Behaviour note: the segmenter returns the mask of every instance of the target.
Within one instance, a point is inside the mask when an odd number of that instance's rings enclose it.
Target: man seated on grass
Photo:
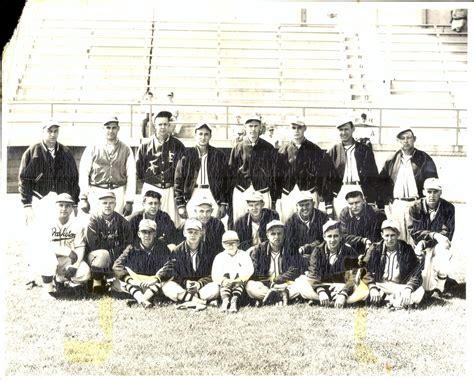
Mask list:
[[[127,218],[129,222],[134,242],[140,241],[138,235],[139,225],[141,221],[145,219],[154,220],[157,226],[156,233],[156,238],[166,244],[170,250],[175,248],[177,240],[177,231],[174,223],[166,212],[160,210],[161,204],[161,193],[150,190],[144,194],[143,201],[143,211],[136,212]]]
[[[372,206],[368,205],[361,191],[357,190],[347,193],[345,197],[348,205],[341,211],[340,218],[341,226],[345,242],[355,249],[360,254],[364,254],[371,244],[381,240],[381,224],[387,218],[382,212],[376,212]]]
[[[248,207],[248,212],[236,220],[234,228],[238,235],[240,240],[240,249],[245,250],[251,247],[267,240],[266,233],[266,226],[270,221],[279,219],[278,213],[270,209],[264,207],[264,202],[262,193],[254,191],[247,194],[246,199]]]
[[[300,251],[300,253],[304,255],[306,262],[309,258],[309,256],[314,247],[323,241],[323,237],[322,228],[323,224],[327,222],[329,218],[327,214],[319,210],[313,198],[313,195],[308,191],[303,191],[296,195],[295,201],[297,210],[288,220],[285,225],[285,229],[287,237]]]
[[[400,233],[400,227],[397,222],[390,220],[385,220],[382,225],[382,235],[383,241],[373,246],[368,253],[369,259],[367,265],[367,272],[362,281],[369,286],[366,294],[369,298],[370,303],[377,305],[384,300],[388,301],[388,306],[396,309],[421,303],[424,293],[421,274],[422,265],[417,258],[411,246],[404,241],[399,239]]]
[[[239,237],[235,231],[230,230],[225,232],[222,238],[222,243],[224,250],[215,257],[212,267],[212,281],[219,285],[220,296],[222,301],[220,311],[233,313],[237,312],[240,301],[245,285],[254,271],[253,264],[248,252],[239,249]]]
[[[79,221],[73,216],[71,216],[75,202],[71,196],[65,192],[57,196],[56,203],[55,218],[50,222],[41,227],[42,231],[39,236],[40,242],[37,254],[41,256],[40,265],[44,291],[46,295],[54,295],[53,277],[56,283],[56,290],[60,290],[66,284],[72,287],[85,283],[90,277],[90,270],[88,264],[83,260],[85,250],[84,229]]]
[[[202,241],[203,226],[199,220],[192,218],[188,218],[184,225],[184,232],[185,241],[181,243],[174,249],[173,254],[176,261],[175,268],[175,278],[169,282],[163,291],[166,296],[174,301],[179,303],[178,309],[192,308],[198,311],[206,308],[207,301],[216,300],[219,296],[219,288],[218,284],[212,283],[211,274],[212,265],[215,255],[205,247]]]
[[[299,255],[291,246],[285,236],[285,228],[283,223],[277,219],[267,224],[266,228],[268,241],[261,243],[256,246],[249,249],[250,256],[253,262],[254,272],[246,287],[247,294],[253,299],[257,300],[257,305],[262,305],[281,303],[286,306],[289,300],[297,296],[291,289],[291,284],[299,274],[301,264]]]
[[[334,306],[340,308],[344,307],[347,304],[353,303],[359,300],[354,297],[348,297],[354,291],[354,281],[351,270],[347,263],[352,262],[357,258],[357,252],[347,244],[343,243],[341,227],[339,222],[333,220],[329,220],[322,226],[324,242],[316,247],[312,250],[308,269],[305,274],[297,278],[292,287],[294,291],[299,293],[303,299],[310,300],[311,304],[317,301],[323,306],[329,306],[334,300]]]
[[[116,198],[114,192],[108,192],[99,197],[99,209],[98,213],[92,215],[87,228],[86,237],[88,253],[88,262],[91,267],[93,283],[92,286],[92,292],[100,294],[107,291],[105,275],[112,273],[112,266],[115,261],[132,240],[129,224],[123,216],[114,211],[116,204]]]
[[[438,178],[429,178],[425,180],[423,190],[425,198],[417,201],[412,205],[409,211],[412,223],[407,227],[416,245],[415,251],[420,259],[424,259],[424,269],[422,273],[424,290],[432,292],[438,292],[440,295],[444,293],[450,267],[450,261],[452,256],[451,247],[451,242],[454,234],[455,226],[455,208],[451,203],[441,198],[442,192],[442,187]]]
[[[114,290],[123,291],[128,293],[135,299],[127,301],[127,306],[140,305],[146,309],[153,307],[152,298],[159,293],[161,288],[174,276],[174,261],[168,248],[163,242],[156,238],[157,224],[152,220],[148,219],[144,219],[139,223],[138,234],[138,241],[128,246],[114,263],[113,268],[116,279],[114,283]]]

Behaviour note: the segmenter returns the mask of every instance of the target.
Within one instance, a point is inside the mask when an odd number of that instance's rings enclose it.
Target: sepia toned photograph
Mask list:
[[[469,252],[470,214],[472,100],[467,93],[472,84],[469,44],[471,2],[269,1],[25,0],[15,9],[2,5],[8,29],[2,49],[1,169],[3,280],[2,377],[33,376],[408,376],[467,377],[472,374],[471,298],[466,290],[472,258]]]

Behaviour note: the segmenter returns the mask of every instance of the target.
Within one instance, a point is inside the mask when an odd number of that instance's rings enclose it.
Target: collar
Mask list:
[[[152,251],[155,245],[155,244],[154,242],[150,248],[146,248],[140,240],[140,248],[148,253]]]
[[[417,150],[415,147],[411,155],[408,155],[404,153],[402,149],[400,149],[401,157],[405,159],[409,159],[413,158]]]
[[[297,142],[293,139],[291,140],[291,144],[296,147],[297,147],[297,148],[302,146],[306,141],[306,139],[304,136],[300,144],[296,143]]]
[[[387,255],[387,248],[385,242],[383,242],[383,252],[382,250],[383,254],[381,255]],[[394,249],[397,253],[400,252],[400,245],[398,241],[397,242],[395,249]]]
[[[208,155],[209,151],[209,144],[208,146],[208,150],[205,152],[207,153],[201,154],[201,152],[197,145],[195,147],[197,151],[199,159],[200,158],[202,158]]]
[[[199,244],[197,248],[196,249],[192,249],[185,240],[185,248],[186,252],[191,254],[193,252],[198,252],[200,250],[201,242],[199,242]]]
[[[313,208],[313,212],[312,216],[308,221],[304,221],[301,217],[299,213],[297,213],[298,217],[302,223],[307,224],[313,222],[315,217],[316,211],[317,210]]]
[[[441,202],[441,200],[439,201],[437,206],[435,210],[429,208],[427,203],[426,198],[424,198],[422,203],[422,207],[425,212],[428,213],[430,212],[430,210],[437,212],[438,212]]]
[[[49,149],[43,140],[41,143],[43,147],[46,151],[47,152],[49,152],[50,150],[50,147]],[[55,148],[51,148],[51,150],[54,149],[56,152],[58,148],[58,142],[56,142],[54,147]]]
[[[349,214],[351,218],[360,218],[358,219],[362,218],[363,215],[365,215],[367,208],[366,210],[367,204],[365,204],[361,212],[358,216],[354,215],[350,209],[349,210]]]
[[[324,247],[325,253],[329,256],[334,254],[335,253],[331,253],[328,247],[327,243],[325,243]],[[342,248],[343,243],[341,241],[340,246],[340,247],[336,254],[338,256],[340,255]]]
[[[168,135],[168,136],[165,141],[161,142],[160,141],[155,134],[154,136],[153,134],[153,140],[152,138],[153,144],[154,146],[158,145],[162,145],[170,140],[171,135]]]
[[[266,252],[268,256],[272,257],[272,256],[271,252],[273,251],[269,242],[266,243],[268,243],[267,246]],[[283,243],[281,247],[280,248],[280,252],[279,250],[280,255],[283,255],[284,247]]]
[[[259,142],[260,138],[259,136],[256,141],[253,143],[248,136],[247,138],[246,136],[246,141],[249,145],[254,146]]]

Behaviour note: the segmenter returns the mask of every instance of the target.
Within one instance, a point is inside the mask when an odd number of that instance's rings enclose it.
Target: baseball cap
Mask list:
[[[336,128],[338,129],[344,126],[350,126],[352,129],[354,126],[352,121],[348,119],[343,119],[347,121],[341,121],[336,124]]]
[[[107,192],[103,194],[99,197],[97,198],[100,200],[107,198],[112,198],[116,199],[116,195],[112,192]]]
[[[440,180],[437,178],[429,178],[425,180],[424,185],[424,189],[427,189],[442,190],[442,188]]]
[[[190,219],[187,219],[184,225],[184,230],[194,229],[195,230],[202,230],[202,224],[199,220],[192,218],[188,218]]]
[[[195,204],[195,206],[208,205],[212,206],[213,204],[209,199],[208,197],[204,196],[203,195],[200,199],[199,198]]]
[[[413,128],[405,126],[400,126],[396,131],[396,138],[398,139],[402,133],[409,131],[411,131],[414,136]]]
[[[277,227],[284,228],[284,224],[279,220],[271,220],[266,226],[266,232],[267,232],[271,229]]]
[[[272,124],[270,124],[265,128],[268,130],[274,130],[275,128],[276,127]]]
[[[212,133],[212,128],[206,123],[197,123],[194,129],[196,131],[202,128],[207,129],[208,131]]]
[[[75,203],[71,196],[67,193],[62,193],[57,196],[56,203],[62,202],[71,203]]]
[[[257,191],[253,191],[248,193],[245,199],[248,202],[254,201],[252,202],[262,201],[263,203],[263,195],[261,192]]]
[[[222,237],[222,242],[239,241],[241,241],[240,240],[236,231],[230,230],[229,230],[225,232]]]
[[[313,200],[313,198],[310,192],[308,191],[300,191],[295,197],[295,203],[298,203],[305,200]]]
[[[116,116],[113,116],[106,118],[103,124],[104,126],[110,123],[116,123],[118,124],[119,122],[117,117]]]
[[[303,118],[299,116],[295,116],[295,117],[290,118],[289,122],[291,125],[295,125],[303,127],[307,126]]]
[[[148,230],[152,230],[156,231],[157,227],[156,222],[152,220],[148,219],[142,219],[139,224],[139,231]]]
[[[259,115],[253,114],[249,116],[245,119],[245,123],[243,124],[246,124],[250,121],[257,121],[261,123],[261,117]]]
[[[160,111],[155,117],[155,121],[156,119],[156,118],[161,117],[165,117],[169,119],[170,122],[172,119],[172,113],[168,111]]]
[[[324,235],[328,230],[339,228],[340,224],[340,222],[330,219],[323,225],[322,230]]]
[[[395,230],[398,234],[400,231],[400,227],[398,223],[396,221],[386,219],[388,220],[384,220],[381,227],[382,230],[388,228]]]
[[[60,127],[59,123],[56,120],[52,119],[48,119],[42,123],[42,129],[48,129],[53,126],[55,126]]]

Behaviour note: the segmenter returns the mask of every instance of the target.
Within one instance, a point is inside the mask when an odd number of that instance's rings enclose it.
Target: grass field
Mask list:
[[[187,310],[176,310],[172,304],[147,310],[139,308],[127,308],[124,300],[107,297],[98,298],[89,295],[47,302],[40,297],[41,288],[25,291],[23,284],[24,278],[20,272],[25,264],[21,254],[22,236],[12,223],[7,230],[8,242],[4,259],[7,283],[5,297],[6,313],[5,328],[5,370],[7,375],[357,375],[463,375],[465,371],[465,352],[468,324],[467,305],[462,288],[455,298],[433,301],[426,309],[391,311],[384,309],[357,307],[339,310],[299,304],[286,307],[273,306],[261,308],[246,307],[234,315],[221,315],[214,306],[198,313]],[[455,279],[464,285],[467,260],[461,226],[453,246],[457,253],[453,259]],[[458,207],[457,221],[466,220],[467,212],[464,207]]]

